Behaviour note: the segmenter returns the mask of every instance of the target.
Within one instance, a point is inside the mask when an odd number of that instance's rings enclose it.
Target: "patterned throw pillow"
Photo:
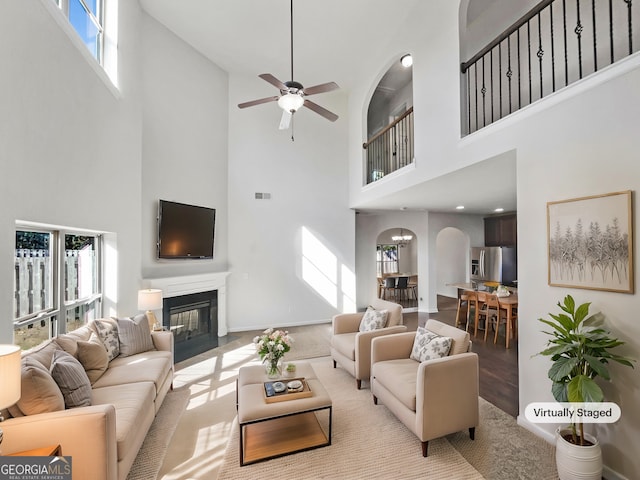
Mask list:
[[[419,362],[447,356],[451,347],[452,342],[452,338],[438,335],[422,327],[418,327],[413,346],[410,358]]]
[[[91,405],[91,388],[90,381],[84,369],[78,360],[68,353],[61,350],[54,353],[51,369],[51,374],[60,389],[64,398],[64,403],[66,408],[72,408]]]
[[[359,331],[363,332],[384,328],[387,322],[388,310],[375,310],[373,307],[369,306],[361,320]]]
[[[95,329],[107,352],[109,362],[119,355],[119,340],[117,323],[112,320],[95,320],[93,323]]]
[[[120,355],[124,357],[152,350],[154,350],[154,347],[147,318],[144,313],[132,318],[127,318],[117,319],[120,345]]]

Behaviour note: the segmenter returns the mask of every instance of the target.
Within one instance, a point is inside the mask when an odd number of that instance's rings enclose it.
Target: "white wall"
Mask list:
[[[519,394],[521,412],[530,402],[552,400],[547,372],[551,362],[546,358],[532,356],[544,348],[546,340],[537,319],[556,309],[555,304],[570,292],[579,302],[593,301],[593,310],[605,312],[608,327],[628,344],[618,350],[620,354],[640,358],[640,325],[633,314],[640,308],[638,295],[549,287],[547,282],[546,229],[546,202],[556,200],[640,188],[636,154],[640,147],[635,114],[640,108],[640,57],[636,55],[581,82],[464,139],[460,140],[458,42],[458,3],[442,0],[418,5],[404,27],[407,36],[388,43],[388,51],[380,52],[380,59],[396,50],[410,50],[414,56],[414,103],[416,123],[416,169],[374,188],[361,189],[362,164],[358,149],[363,130],[361,119],[371,91],[370,83],[363,79],[362,88],[352,92],[350,107],[351,117],[349,142],[351,171],[351,204],[355,206],[373,196],[383,195],[427,179],[441,171],[458,168],[506,153],[517,163],[519,282]],[[615,365],[611,368],[614,382],[603,384],[607,398],[618,403],[624,415],[621,422],[596,428],[603,450],[608,477],[634,478],[640,467],[634,439],[640,438],[640,412],[637,408],[637,393],[640,386],[637,371]],[[358,277],[369,278],[368,261],[360,251],[373,241],[382,222],[359,214],[357,225]],[[434,264],[437,234],[449,223],[431,213],[425,216],[429,234],[427,240],[429,283],[433,287],[437,276]],[[525,425],[550,439],[554,425]],[[375,78],[378,71],[373,65],[362,65],[362,75]],[[434,305],[436,288],[429,288],[427,305],[421,302],[421,310]],[[358,285],[359,300],[370,293],[370,286]],[[636,234],[634,250],[639,250]],[[638,224],[637,208],[633,223]],[[637,258],[633,269],[638,272]],[[471,238],[471,244],[482,244]]]
[[[3,320],[0,324],[0,343],[12,342],[13,335],[12,319],[13,265],[16,220],[30,221],[110,232],[110,240],[117,242],[118,256],[110,258],[109,270],[118,270],[117,286],[106,294],[107,313],[130,314],[135,311],[140,272],[140,143],[141,121],[139,103],[136,99],[138,68],[134,54],[137,37],[136,26],[140,13],[136,2],[120,2],[120,79],[121,95],[115,95],[89,64],[86,58],[52,16],[60,12],[50,9],[48,0],[5,2],[0,20],[0,54],[5,66],[0,77],[0,190],[3,200],[0,215],[0,308]]]
[[[222,271],[228,268],[227,164],[228,160],[228,74],[208,60],[147,14],[143,14],[140,26],[142,41],[141,56],[143,113],[142,150],[141,232],[142,244],[142,274],[144,278],[151,278]],[[157,230],[156,220],[159,199],[216,208],[214,260],[158,260],[156,252]]]
[[[295,141],[291,141],[292,130],[278,131],[281,111],[274,102],[241,110],[236,107],[238,103],[274,93],[273,88],[255,76],[231,75],[229,81],[229,160],[228,173],[229,209],[229,301],[228,316],[229,330],[233,331],[329,321],[332,315],[340,311],[353,309],[355,304],[354,279],[354,212],[348,208],[346,132],[346,94],[341,91],[323,95],[318,102],[341,117],[334,124],[303,107],[293,118]],[[270,200],[255,200],[255,192],[271,194]]]
[[[446,227],[439,232],[436,238],[436,283],[435,288],[438,295],[442,295],[450,297],[457,298],[458,289],[449,285],[453,283],[463,283],[469,280],[469,274],[470,238],[467,233],[457,228],[451,227]]]

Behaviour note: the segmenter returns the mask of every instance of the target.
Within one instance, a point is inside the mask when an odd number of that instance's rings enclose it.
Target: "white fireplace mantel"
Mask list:
[[[217,290],[218,310],[218,336],[226,336],[228,331],[226,317],[226,280],[230,272],[217,272],[211,273],[171,277],[148,279],[143,280],[143,287],[148,288],[156,288],[162,290],[163,294],[163,298],[173,297],[208,291]]]

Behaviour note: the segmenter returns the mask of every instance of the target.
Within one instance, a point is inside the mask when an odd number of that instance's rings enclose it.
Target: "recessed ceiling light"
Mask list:
[[[463,210],[465,208],[464,205],[459,205],[455,207],[457,208],[455,209],[459,210]]]
[[[402,56],[400,60],[401,64],[406,68],[412,66],[413,62],[413,60],[411,54],[407,54],[403,56]]]
[[[498,208],[497,208],[493,211],[496,212],[503,212],[504,210],[504,208],[500,207]]]

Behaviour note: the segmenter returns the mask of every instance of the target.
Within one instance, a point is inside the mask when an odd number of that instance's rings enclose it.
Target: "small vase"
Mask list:
[[[265,368],[267,376],[271,379],[275,379],[280,377],[282,372],[282,358],[277,358],[279,359],[274,359],[265,361]]]

